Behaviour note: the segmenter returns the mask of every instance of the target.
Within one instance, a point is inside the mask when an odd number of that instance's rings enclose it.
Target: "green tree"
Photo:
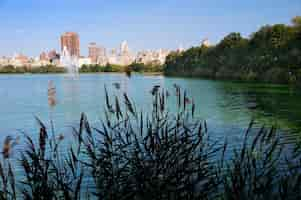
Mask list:
[[[249,39],[242,37],[240,33],[231,33],[224,37],[217,45],[209,47],[193,47],[184,52],[174,52],[167,56],[164,66],[164,73],[167,75],[178,75],[195,76],[224,79],[255,80],[282,83],[288,83],[291,78],[299,80],[301,63],[301,17],[297,16],[292,21],[292,26],[281,24],[263,26],[256,32],[251,35]]]
[[[301,16],[297,16],[293,18],[292,21],[293,25],[297,27],[301,27]]]

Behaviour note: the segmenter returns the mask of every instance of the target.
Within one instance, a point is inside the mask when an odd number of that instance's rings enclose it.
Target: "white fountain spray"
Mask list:
[[[67,68],[67,71],[69,75],[73,75],[73,76],[77,75],[79,70],[79,66],[78,57],[76,56],[71,56],[66,46],[64,46],[60,61],[62,65],[63,66]]]

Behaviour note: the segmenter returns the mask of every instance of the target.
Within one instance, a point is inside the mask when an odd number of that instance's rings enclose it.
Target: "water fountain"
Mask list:
[[[61,62],[62,66],[66,67],[69,75],[73,75],[73,76],[78,74],[79,70],[79,65],[78,58],[79,57],[70,55],[69,51],[68,51],[66,46],[64,46],[63,51],[61,57]]]

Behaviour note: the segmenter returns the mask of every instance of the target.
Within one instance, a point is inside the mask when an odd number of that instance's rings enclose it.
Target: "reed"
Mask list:
[[[298,145],[288,148],[282,142],[277,131],[273,128],[269,129],[263,127],[254,134],[253,120],[245,133],[243,143],[232,150],[227,148],[227,142],[222,143],[211,139],[206,121],[201,121],[195,118],[196,105],[191,97],[179,85],[174,85],[174,91],[167,91],[156,84],[150,92],[153,100],[149,114],[139,111],[133,100],[125,93],[117,96],[110,95],[105,86],[105,117],[98,127],[92,127],[87,117],[83,112],[80,117],[79,126],[73,128],[72,146],[61,145],[66,138],[63,134],[56,134],[53,126],[51,129],[55,137],[49,137],[47,128],[37,117],[37,122],[40,128],[38,140],[25,135],[26,147],[20,154],[20,161],[16,163],[22,170],[24,175],[22,179],[15,175],[11,162],[11,152],[15,139],[8,136],[3,145],[3,157],[0,163],[0,199],[106,199],[110,200],[119,199],[164,199],[168,200],[187,199],[276,199],[301,199],[301,149]],[[171,98],[176,98],[177,105],[175,110],[170,111],[169,102]],[[117,92],[122,92],[119,87],[115,87]]]

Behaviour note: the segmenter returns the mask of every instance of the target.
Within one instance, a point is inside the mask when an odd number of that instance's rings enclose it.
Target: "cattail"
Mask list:
[[[193,99],[192,101],[192,105],[191,109],[192,117],[194,117],[195,109],[195,104]]]
[[[56,138],[60,141],[64,140],[64,138],[65,138],[63,134],[61,134]]]
[[[152,88],[151,93],[153,96],[158,93],[158,91],[160,87],[160,85],[156,85]]]
[[[53,81],[49,81],[48,86],[48,103],[50,107],[54,107],[56,104],[56,89],[54,85]]]
[[[17,145],[18,143],[19,145],[20,140],[20,136],[17,136],[15,139],[14,143]]]
[[[2,153],[3,153],[4,158],[7,158],[5,159],[9,158],[12,146],[11,145],[11,141],[13,140],[11,136],[7,136],[4,141],[3,149]]]
[[[31,170],[31,167],[28,161],[24,155],[23,154],[21,161],[21,165],[22,165],[24,169],[26,174],[29,174]]]
[[[131,113],[135,116],[136,116],[136,114],[132,105],[132,104],[129,99],[126,93],[124,93],[125,104],[127,108],[130,112]]]
[[[42,158],[43,156],[44,158],[45,149],[46,151],[46,146],[47,132],[45,127],[41,127],[40,130],[39,143],[41,151]]]
[[[114,83],[113,82],[113,86],[117,89],[119,90],[120,88],[120,83],[116,83],[118,82]]]
[[[117,119],[119,120],[119,118],[123,116],[121,110],[117,96],[115,96],[115,106]]]
[[[186,104],[190,104],[191,102],[191,101],[187,96],[186,98],[185,96],[184,101]]]
[[[20,136],[18,136],[14,139],[13,139],[10,145],[10,147],[11,149],[15,147],[14,146],[18,145],[20,141]]]
[[[169,97],[170,95],[169,91],[166,90],[166,97]]]

